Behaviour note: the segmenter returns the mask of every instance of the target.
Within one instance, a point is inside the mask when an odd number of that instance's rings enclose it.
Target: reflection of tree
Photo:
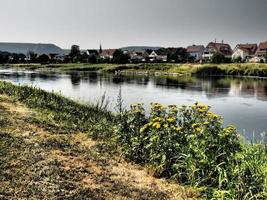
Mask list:
[[[81,77],[79,73],[78,72],[74,72],[70,74],[71,82],[73,86],[77,86],[80,85],[81,79]]]
[[[59,77],[60,76],[51,72],[50,73],[46,72],[44,73],[39,73],[38,78],[41,78],[39,79],[47,81],[50,80],[54,81],[57,80]]]
[[[205,92],[207,98],[212,98],[225,97],[231,94],[238,96],[242,96],[243,98],[248,97],[254,96],[260,100],[267,101],[267,80],[263,80],[250,78],[241,78],[219,77],[207,77],[203,78],[189,77],[154,77],[152,80],[157,87],[168,88],[175,88],[189,91],[198,92]]]
[[[36,80],[37,76],[37,74],[35,73],[31,73],[30,75],[29,73],[29,78],[31,82],[34,82]]]
[[[211,98],[224,97],[228,96],[231,89],[231,81],[229,79],[225,78],[215,77],[211,77],[209,80],[205,80],[206,84],[205,84],[206,86],[204,90],[205,91],[208,98]]]

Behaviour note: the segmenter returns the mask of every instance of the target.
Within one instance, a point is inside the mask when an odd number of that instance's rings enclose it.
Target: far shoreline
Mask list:
[[[219,64],[194,64],[158,63],[150,63],[130,64],[100,63],[96,64],[86,63],[46,64],[36,63],[31,63],[29,64],[4,64],[0,65],[4,67],[21,69],[32,70],[45,70],[68,71],[98,71],[119,74],[130,74],[153,75],[151,76],[161,75],[178,77],[181,76],[188,76],[209,77],[213,76],[217,77],[224,76],[236,77],[259,78],[267,78],[267,63],[241,63]]]

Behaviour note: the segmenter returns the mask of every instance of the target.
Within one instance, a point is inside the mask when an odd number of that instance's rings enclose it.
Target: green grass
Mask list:
[[[74,101],[64,97],[59,94],[54,93],[50,93],[43,90],[31,87],[25,86],[16,86],[10,83],[4,82],[0,82],[0,94],[4,94],[15,97],[21,102],[25,104],[30,108],[37,109],[44,113],[50,114],[53,120],[63,127],[68,128],[66,129],[76,131],[78,130],[83,131],[87,131],[94,127],[97,123],[105,121],[112,121],[112,113],[104,109],[99,105],[79,104]]]

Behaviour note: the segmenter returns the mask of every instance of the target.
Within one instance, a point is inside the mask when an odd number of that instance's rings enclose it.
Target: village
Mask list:
[[[206,47],[203,45],[192,45],[185,48],[181,47],[177,48],[161,48],[154,50],[150,49],[136,50],[121,50],[128,59],[127,61],[130,63],[138,63],[153,62],[157,63],[172,62],[182,63],[186,62],[193,63],[204,63],[212,62],[214,57],[218,57],[222,59],[218,60],[215,60],[215,62],[224,63],[236,62],[241,63],[241,62],[262,63],[266,62],[267,52],[267,42],[261,42],[259,45],[255,43],[253,44],[245,43],[247,44],[237,44],[234,49],[228,44],[223,41],[219,42],[213,41],[215,42],[210,42]],[[101,44],[99,50],[89,50],[83,51],[86,55],[91,56],[96,56],[97,59],[102,60],[109,62],[113,60],[115,51],[118,49],[106,49],[102,50]],[[61,58],[64,59],[64,57]]]
[[[0,64],[13,63],[42,63],[46,64],[53,63],[120,63],[118,64],[134,63],[207,63],[267,63],[267,41],[258,43],[259,45],[255,43],[237,44],[234,49],[227,43],[223,41],[219,42],[215,41],[209,43],[206,47],[203,45],[192,45],[185,48],[181,47],[176,48],[172,47],[166,48],[137,48],[139,47],[134,48],[108,49],[103,49],[101,44],[98,50],[94,49],[80,50],[79,45],[72,45],[71,50],[65,50],[64,53],[59,53],[51,52],[44,54],[37,53],[32,50],[25,54],[5,51],[0,51]]]

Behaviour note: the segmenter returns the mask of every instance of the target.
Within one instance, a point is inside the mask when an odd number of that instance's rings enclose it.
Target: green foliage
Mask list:
[[[113,63],[124,64],[128,63],[129,57],[128,55],[124,54],[122,50],[118,49],[114,52],[112,61]]]
[[[257,197],[262,198],[266,189],[266,181],[267,181],[266,168],[266,150],[259,146],[259,150],[252,149],[248,152],[243,146],[240,141],[235,127],[231,126],[224,128],[222,125],[222,117],[210,112],[209,107],[201,104],[196,104],[188,107],[184,106],[179,108],[174,105],[164,106],[155,102],[152,106],[150,114],[148,118],[144,115],[144,110],[141,104],[132,105],[131,110],[122,114],[118,123],[115,134],[117,142],[122,148],[121,152],[127,159],[152,166],[155,171],[155,175],[161,177],[167,177],[175,179],[179,182],[199,187],[206,187],[207,195],[211,198],[217,197],[222,199],[225,197],[232,199],[242,199],[250,197]],[[263,164],[259,168],[259,162]]]
[[[80,47],[77,45],[72,45],[71,48],[70,54],[69,55],[72,61],[73,62],[74,62],[78,61],[81,54],[80,53]]]
[[[233,62],[236,63],[242,63],[243,61],[241,56],[237,56],[239,57],[233,59]]]
[[[38,62],[42,64],[46,64],[49,63],[50,59],[50,57],[48,55],[44,54],[40,55],[38,58]]]
[[[226,62],[225,61],[225,56],[219,53],[214,53],[212,57],[211,58],[211,63],[217,64],[222,63]]]

